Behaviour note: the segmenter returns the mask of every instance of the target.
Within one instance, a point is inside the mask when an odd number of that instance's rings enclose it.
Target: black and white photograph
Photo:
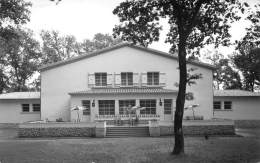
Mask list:
[[[0,0],[0,163],[201,163],[260,163],[260,0]]]

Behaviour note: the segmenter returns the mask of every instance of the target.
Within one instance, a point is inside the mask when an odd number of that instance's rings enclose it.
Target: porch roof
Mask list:
[[[18,100],[23,99],[40,99],[40,92],[10,92],[12,93],[8,93],[0,94],[0,100],[13,100],[20,99]]]
[[[101,94],[171,94],[179,92],[176,90],[167,89],[159,88],[93,88],[89,90],[73,92],[69,93],[71,95],[84,95]]]

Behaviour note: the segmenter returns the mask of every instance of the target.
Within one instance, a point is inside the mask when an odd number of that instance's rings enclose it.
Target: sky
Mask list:
[[[96,33],[105,33],[112,34],[112,30],[115,25],[119,23],[117,16],[112,13],[113,9],[121,2],[125,0],[63,0],[58,4],[55,3],[48,0],[25,0],[32,2],[31,15],[31,20],[26,26],[34,31],[36,38],[39,38],[39,34],[41,30],[56,30],[63,34],[74,35],[78,41],[82,41],[84,39],[92,39]],[[149,47],[166,52],[169,52],[170,45],[163,42],[165,41],[166,34],[169,29],[166,21],[163,21],[163,30],[161,34],[159,42],[154,43]],[[245,29],[249,24],[245,21],[239,21],[241,22],[234,23],[231,28],[232,40],[240,39],[245,33]],[[234,47],[224,48],[219,49],[220,52],[227,54],[232,53]],[[258,1],[260,2],[260,0],[248,0],[246,1],[252,4]]]

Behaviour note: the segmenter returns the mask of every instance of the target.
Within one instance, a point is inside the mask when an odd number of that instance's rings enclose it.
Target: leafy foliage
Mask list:
[[[5,49],[5,56],[7,68],[6,71],[11,89],[13,91],[23,91],[27,90],[26,82],[27,82],[30,77],[34,74],[40,64],[40,59],[41,55],[40,51],[39,44],[32,36],[32,32],[28,30],[23,30],[18,28],[16,31],[18,38],[8,40],[8,42],[6,42]]]
[[[119,39],[115,39],[111,36],[107,34],[105,34],[97,33],[92,40],[86,39],[82,42],[78,42],[74,36],[70,35],[62,35],[57,31],[41,31],[41,36],[43,43],[42,51],[43,55],[43,64],[47,64],[56,62],[68,59],[69,58],[84,54],[98,50],[114,45],[118,44],[123,41]]]
[[[5,50],[6,50],[5,46],[8,41],[12,39],[16,39],[19,37],[16,32],[15,28],[19,25],[24,24],[29,21],[29,15],[30,13],[29,8],[31,5],[31,3],[26,2],[22,0],[4,0],[0,1],[0,93],[1,93],[9,88],[9,78],[7,74],[6,75],[7,57],[5,54]]]
[[[46,64],[56,62],[67,59],[71,57],[76,56],[79,54],[79,43],[77,42],[75,37],[70,35],[63,36],[57,31],[43,31],[41,32],[41,36],[43,43],[42,49],[43,57],[43,64]]]
[[[246,53],[246,48],[249,48],[247,47],[242,47],[240,44],[240,53],[236,54],[233,58],[233,61],[236,66],[242,73],[244,78],[243,81],[244,89],[250,91],[254,91],[255,89],[255,87],[260,86],[260,50],[258,49],[252,49],[251,51],[247,52]]]
[[[216,68],[214,72],[213,73],[213,79],[214,89],[243,89],[242,80],[238,71],[234,69],[234,67],[233,63],[230,58],[224,58],[223,54],[215,53],[212,57],[208,57],[209,60],[211,60],[212,64],[216,66]]]
[[[135,44],[138,44],[146,47],[154,41],[158,41],[161,28],[160,19],[167,19],[170,26],[166,41],[171,44],[170,53],[178,52],[179,63],[180,71],[179,90],[176,102],[176,108],[174,124],[175,140],[175,146],[172,154],[179,154],[184,152],[184,142],[182,128],[182,122],[185,99],[187,79],[188,79],[186,62],[187,52],[201,48],[206,44],[214,43],[216,47],[219,45],[228,45],[230,36],[229,31],[231,21],[232,22],[241,19],[237,14],[240,10],[243,14],[244,10],[243,5],[237,0],[216,0],[212,1],[204,0],[163,0],[159,1],[153,0],[132,0],[123,2],[114,9],[113,13],[119,17],[120,24],[115,26],[114,31],[114,36],[119,36],[124,40],[131,41]]]
[[[260,35],[260,4],[259,4],[255,6],[255,12],[252,12],[248,17],[248,18],[251,22],[252,23],[250,27],[246,29],[247,33],[246,34],[242,40],[238,42],[237,48],[238,52],[233,58],[234,63],[238,69],[242,72],[244,79],[243,81],[244,89],[251,91],[254,91],[257,86],[259,87],[260,85],[260,39],[259,41]]]
[[[86,39],[81,44],[81,52],[83,53],[87,53],[92,52],[96,50],[102,49],[108,47],[121,43],[122,43],[122,40],[118,38],[114,38],[111,36],[107,34],[106,34],[99,33],[95,34],[93,39],[92,40]]]

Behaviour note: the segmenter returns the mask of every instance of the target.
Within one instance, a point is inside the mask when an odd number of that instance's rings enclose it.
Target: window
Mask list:
[[[99,105],[99,115],[115,115],[115,101],[113,100],[100,100],[98,101]]]
[[[133,73],[131,72],[122,72],[121,75],[121,85],[126,86],[132,86],[133,84]]]
[[[140,100],[140,107],[145,107],[145,109],[140,111],[140,114],[156,114],[156,100]]]
[[[147,85],[159,85],[159,72],[148,72],[147,75]]]
[[[40,112],[41,111],[40,106],[40,104],[33,104],[33,112]]]
[[[83,114],[84,115],[90,115],[90,100],[82,100],[82,106],[84,107]]]
[[[164,99],[164,114],[171,114],[172,112],[172,99]]]
[[[29,104],[22,104],[22,112],[29,112],[30,111],[30,107]]]
[[[214,100],[213,105],[214,110],[220,110],[221,108],[221,101],[215,101]]]
[[[233,109],[232,108],[232,102],[230,101],[225,101],[224,104],[224,109],[229,110]]]
[[[98,86],[107,86],[107,73],[95,73],[95,85]]]
[[[119,100],[119,114],[123,115],[121,114],[127,114],[127,107],[131,107],[135,106],[135,100]]]

